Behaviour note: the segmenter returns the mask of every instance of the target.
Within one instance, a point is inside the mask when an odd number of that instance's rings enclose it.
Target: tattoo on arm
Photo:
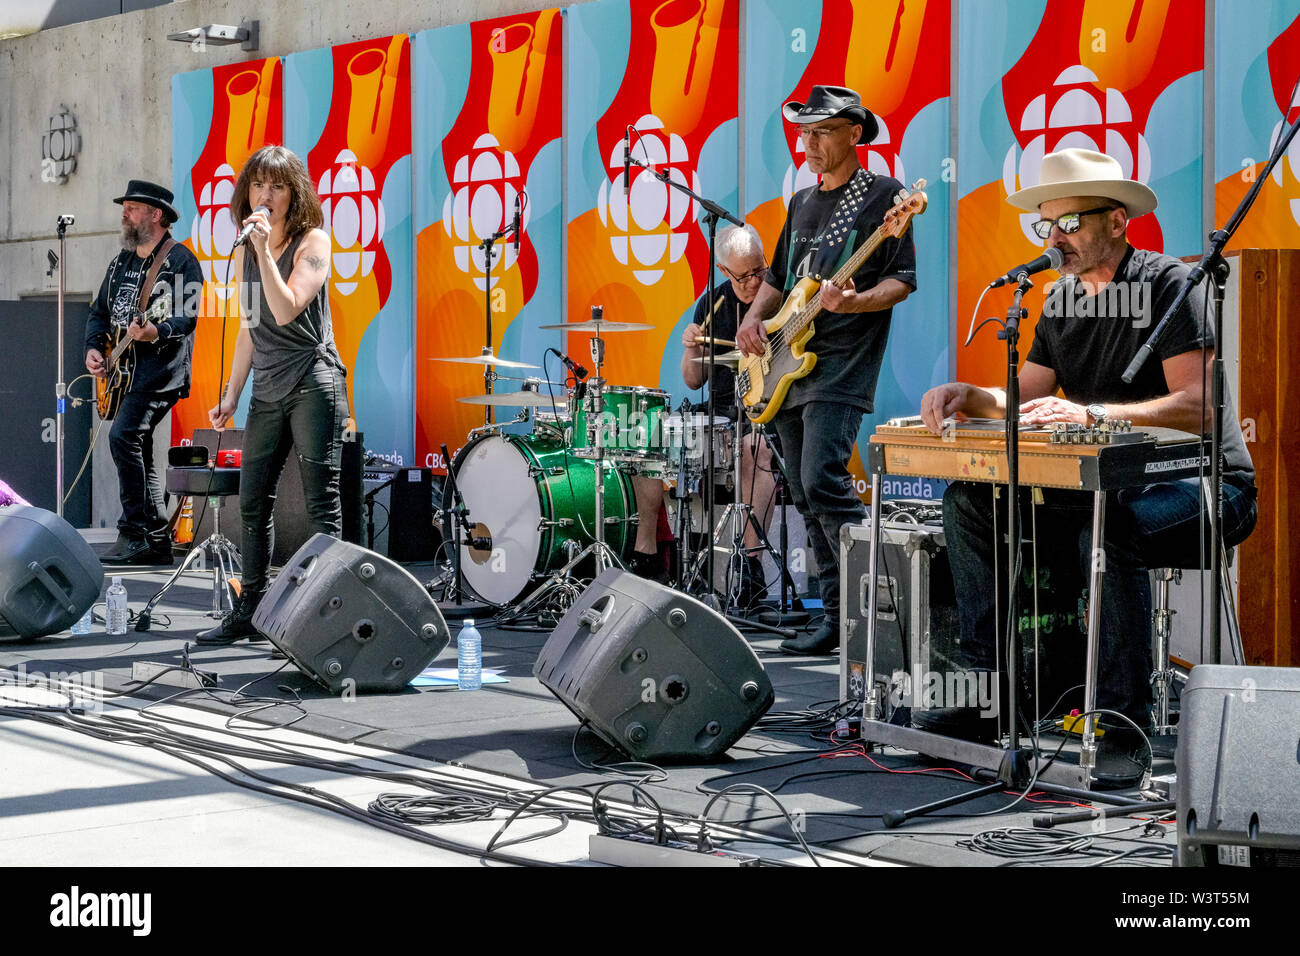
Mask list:
[[[305,255],[305,260],[311,267],[320,272],[326,271],[328,265],[327,260],[321,257],[313,255]]]

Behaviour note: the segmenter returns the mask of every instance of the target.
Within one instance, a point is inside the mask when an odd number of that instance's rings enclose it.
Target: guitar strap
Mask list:
[[[138,304],[138,311],[143,312],[147,311],[148,302],[155,284],[162,269],[165,265],[168,254],[176,243],[172,237],[168,235],[154,254],[153,261],[140,288]]]
[[[819,246],[810,264],[809,275],[819,280],[833,275],[850,232],[865,204],[870,187],[876,176],[860,166],[847,185],[827,225],[819,238]]]

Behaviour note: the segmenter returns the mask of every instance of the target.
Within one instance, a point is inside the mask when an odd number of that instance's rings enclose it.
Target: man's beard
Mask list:
[[[127,250],[134,250],[148,240],[149,236],[146,226],[127,222],[122,224],[121,241],[122,247]]]

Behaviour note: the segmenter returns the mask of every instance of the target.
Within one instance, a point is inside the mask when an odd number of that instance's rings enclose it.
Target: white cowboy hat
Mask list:
[[[1097,196],[1111,199],[1125,206],[1130,220],[1155,210],[1158,200],[1153,191],[1144,184],[1125,177],[1119,162],[1107,154],[1080,148],[1069,148],[1045,155],[1041,164],[1038,184],[1015,192],[1007,198],[1010,204],[1023,210],[1036,212],[1042,202],[1067,197]]]

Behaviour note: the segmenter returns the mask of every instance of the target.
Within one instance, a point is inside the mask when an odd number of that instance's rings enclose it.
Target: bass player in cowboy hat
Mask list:
[[[828,281],[820,282],[820,311],[807,350],[817,355],[816,364],[806,376],[793,382],[771,421],[784,456],[791,495],[804,520],[813,547],[825,616],[816,631],[782,642],[781,651],[792,654],[826,654],[839,644],[839,533],[842,525],[862,521],[866,509],[854,491],[848,466],[864,414],[872,411],[875,389],[883,359],[893,307],[916,288],[915,250],[910,227],[901,236],[887,238],[842,287]],[[790,201],[786,222],[761,285],[736,334],[737,346],[748,355],[763,355],[769,338],[762,322],[778,314],[784,298],[804,276],[832,276],[881,224],[903,184],[892,178],[871,173],[860,166],[857,148],[874,140],[879,123],[852,89],[814,85],[805,103],[789,102],[781,110],[786,121],[797,126],[809,169],[820,176],[820,183],[797,192]]]
[[[1165,426],[1201,436],[1211,428],[1213,407],[1206,390],[1214,344],[1206,319],[1204,290],[1193,290],[1172,319],[1152,358],[1129,385],[1121,375],[1177,294],[1190,268],[1171,256],[1132,247],[1126,238],[1129,221],[1155,210],[1158,198],[1146,185],[1127,178],[1115,158],[1090,150],[1072,147],[1044,156],[1038,184],[1011,194],[1009,203],[1038,216],[1033,231],[1063,255],[1062,279],[1050,289],[1019,379],[1022,423],[1129,421],[1135,426]],[[1151,595],[1147,568],[1173,565],[1211,539],[1198,479],[1112,491],[1106,504],[1104,577],[1100,613],[1100,661],[1097,706],[1124,716],[1144,732],[1149,731]],[[944,528],[957,599],[962,649],[972,670],[993,669],[999,623],[993,615],[1000,576],[993,571],[997,541],[989,485],[953,483],[944,496]],[[1228,547],[1248,536],[1256,519],[1254,470],[1230,402],[1224,415],[1223,529]],[[1037,515],[1039,545],[1067,549],[1078,562],[1081,586],[1091,562],[1091,496],[1049,489]],[[951,382],[929,390],[922,398],[921,419],[936,434],[949,416],[1002,418],[1006,413],[1004,390]],[[1142,737],[1125,720],[1103,716],[1096,777],[1101,785],[1123,786],[1136,782],[1143,766]],[[951,736],[988,739],[994,722],[970,707],[917,712],[914,725]],[[1027,516],[1030,501],[1028,489],[1020,505]]]

